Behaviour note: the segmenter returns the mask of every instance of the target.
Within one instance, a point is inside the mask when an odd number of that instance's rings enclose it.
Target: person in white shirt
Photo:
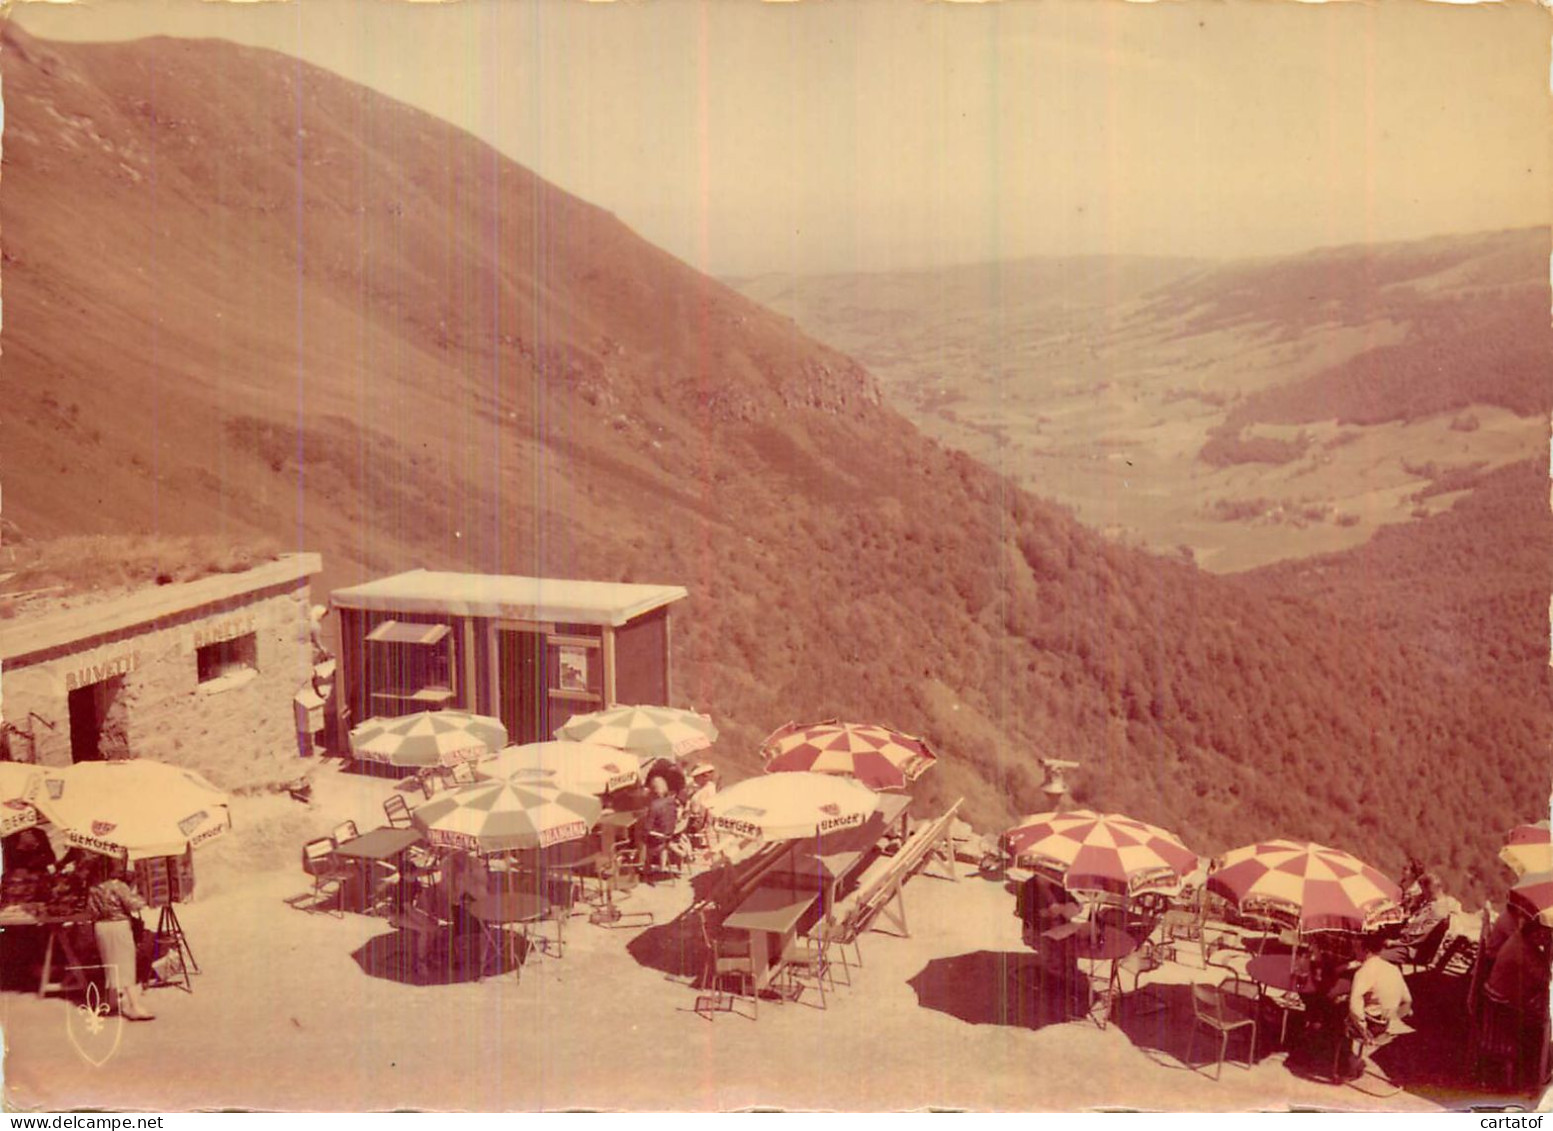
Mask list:
[[[1408,1016],[1412,1010],[1412,997],[1399,968],[1382,956],[1383,942],[1377,936],[1362,936],[1361,945],[1364,960],[1354,974],[1349,999],[1349,1030],[1352,1037],[1361,1040],[1374,1040],[1389,1031],[1394,1023]],[[1355,1077],[1363,1071],[1362,1057],[1351,1043],[1344,1070],[1344,1076]]]
[[[691,770],[691,778],[695,787],[690,797],[688,805],[693,825],[704,820],[709,803],[716,793],[718,786],[718,773],[715,767],[708,763],[700,763]]]

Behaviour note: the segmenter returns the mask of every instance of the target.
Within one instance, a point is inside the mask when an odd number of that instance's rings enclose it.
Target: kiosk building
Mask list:
[[[341,697],[350,723],[430,709],[455,708],[500,718],[514,744],[546,740],[572,716],[616,703],[665,704],[671,701],[670,606],[688,595],[683,587],[415,570],[331,593],[331,604],[339,615]]]

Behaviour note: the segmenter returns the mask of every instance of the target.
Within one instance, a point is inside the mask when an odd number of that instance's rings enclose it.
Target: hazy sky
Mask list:
[[[895,0],[816,0],[780,5],[741,0],[650,0],[596,5],[573,0],[469,0],[448,4],[331,0],[251,4],[98,0],[82,5],[27,4],[18,21],[40,37],[123,39],[158,33],[222,37],[293,53],[460,124],[564,188],[609,209],[653,242],[712,273],[873,269],[1046,253],[1266,254],[1329,244],[1546,223],[1549,216],[1549,15],[1529,3],[1464,7],[1406,0],[1337,4],[1013,0],[982,5]]]

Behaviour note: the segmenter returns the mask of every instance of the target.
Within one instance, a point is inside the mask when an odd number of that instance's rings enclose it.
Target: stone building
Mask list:
[[[0,621],[0,718],[10,759],[57,766],[85,760],[142,757],[188,766],[228,789],[295,776],[298,747],[292,698],[313,676],[309,581],[322,567],[317,554],[290,554],[243,571],[143,589],[81,607]]]

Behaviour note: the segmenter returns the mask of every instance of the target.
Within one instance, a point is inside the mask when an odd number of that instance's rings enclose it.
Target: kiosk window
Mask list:
[[[198,681],[203,684],[247,670],[256,670],[256,633],[249,633],[232,639],[210,643],[196,649]]]

